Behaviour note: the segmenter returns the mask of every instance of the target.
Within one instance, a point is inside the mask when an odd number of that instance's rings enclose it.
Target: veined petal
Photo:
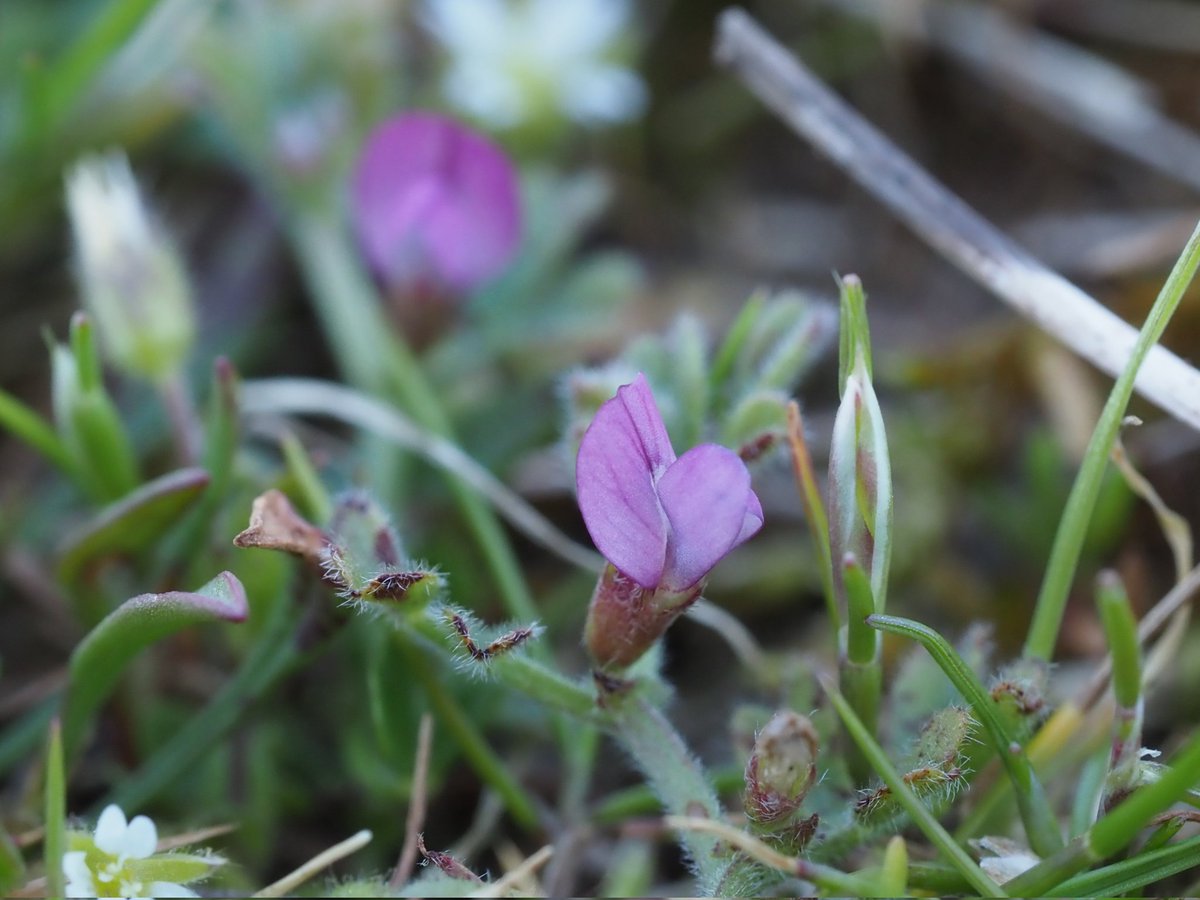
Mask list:
[[[617,569],[643,587],[651,590],[658,585],[664,566],[667,543],[667,522],[655,491],[655,476],[675,459],[663,422],[644,377],[640,373],[632,384],[618,389],[617,396],[603,403],[582,439],[575,469],[579,503],[586,526],[597,548]]]
[[[156,827],[151,819],[143,815],[138,815],[130,822],[125,832],[122,843],[122,852],[128,859],[145,859],[154,854],[158,841]]]
[[[115,856],[124,852],[124,844],[127,825],[125,814],[116,804],[111,804],[103,810],[98,819],[94,834],[94,840],[97,848],[104,852]]]
[[[658,483],[658,495],[670,526],[670,539],[667,550],[667,564],[662,580],[663,586],[676,591],[682,591],[696,584],[735,546],[755,532],[762,523],[761,505],[750,486],[750,476],[743,461],[730,449],[707,443],[688,451],[669,467]]]

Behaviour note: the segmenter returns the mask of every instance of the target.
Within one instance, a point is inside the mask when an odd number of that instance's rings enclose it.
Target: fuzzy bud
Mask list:
[[[798,810],[816,779],[816,760],[819,748],[818,734],[809,719],[790,710],[776,713],[758,735],[746,768],[744,807],[747,816],[755,825],[773,827],[787,823]]]

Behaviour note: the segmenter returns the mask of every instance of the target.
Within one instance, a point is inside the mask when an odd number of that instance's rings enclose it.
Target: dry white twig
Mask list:
[[[1123,369],[1137,337],[1134,329],[1081,290],[1051,270],[992,226],[846,105],[746,13],[735,8],[724,13],[718,23],[716,58],[736,73],[757,96],[795,130],[846,171],[926,241],[972,277],[1060,341],[1115,378]],[[1163,347],[1157,345],[1149,352],[1136,380],[1136,388],[1145,398],[1200,431],[1200,373]]]
[[[282,878],[252,895],[256,898],[267,898],[282,897],[292,893],[300,886],[333,864],[365,847],[373,837],[369,830],[362,830],[343,841],[327,849]]]

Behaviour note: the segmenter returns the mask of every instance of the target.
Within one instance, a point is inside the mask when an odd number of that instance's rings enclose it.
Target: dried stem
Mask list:
[[[424,713],[421,718],[418,733],[416,755],[406,827],[405,839],[400,856],[389,882],[390,887],[397,888],[406,883],[411,876],[418,858],[418,838],[423,828],[427,807],[428,771],[432,744],[433,720],[429,713]]]

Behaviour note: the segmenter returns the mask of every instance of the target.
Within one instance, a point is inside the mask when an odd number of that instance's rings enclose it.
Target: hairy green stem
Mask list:
[[[721,816],[720,804],[707,775],[661,711],[640,697],[614,698],[610,700],[609,727],[615,737],[630,755],[669,814],[688,817],[704,816],[717,821]],[[710,834],[681,830],[681,841],[697,874],[701,893],[711,895],[726,875],[732,859],[730,854],[720,852],[718,839]]]

